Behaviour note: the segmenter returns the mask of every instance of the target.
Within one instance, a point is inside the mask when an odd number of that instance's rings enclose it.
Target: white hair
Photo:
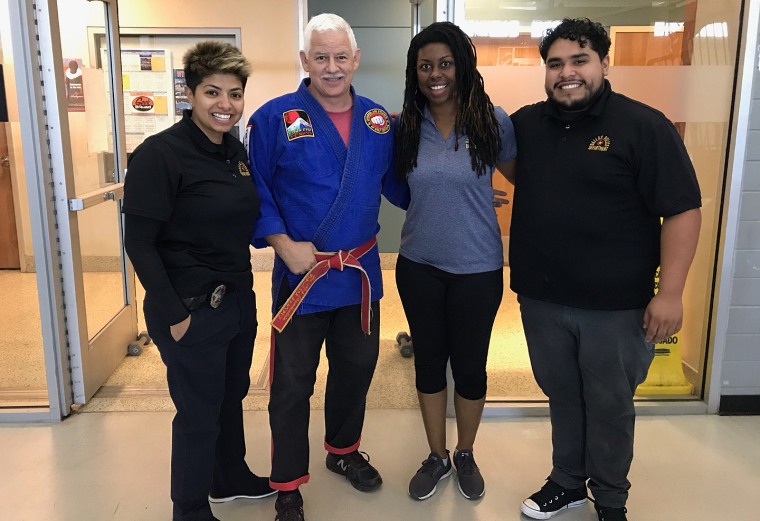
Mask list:
[[[352,55],[358,48],[354,33],[352,29],[345,19],[333,13],[322,13],[311,18],[308,23],[304,31],[304,47],[303,52],[308,55],[311,44],[312,33],[316,32],[319,33],[333,31],[342,31],[347,35],[351,48]]]

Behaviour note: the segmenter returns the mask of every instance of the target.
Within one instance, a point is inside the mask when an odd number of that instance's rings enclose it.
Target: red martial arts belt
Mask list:
[[[282,332],[314,284],[332,269],[336,269],[342,271],[346,268],[352,268],[360,270],[362,285],[361,318],[362,329],[366,334],[370,334],[370,284],[368,275],[358,260],[376,245],[376,239],[374,237],[365,243],[350,250],[340,250],[336,252],[315,252],[317,263],[303,278],[274,317],[271,325],[277,332]]]

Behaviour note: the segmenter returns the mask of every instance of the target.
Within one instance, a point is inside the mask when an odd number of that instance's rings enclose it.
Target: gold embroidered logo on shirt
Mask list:
[[[587,150],[600,151],[605,152],[609,149],[611,142],[610,138],[607,136],[598,136],[592,140]]]
[[[249,176],[251,175],[249,170],[247,166],[244,162],[240,161],[238,163],[238,169],[241,176]]]

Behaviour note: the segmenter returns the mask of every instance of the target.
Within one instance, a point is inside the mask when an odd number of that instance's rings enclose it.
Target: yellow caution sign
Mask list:
[[[675,395],[688,395],[692,394],[694,387],[685,377],[682,366],[682,355],[678,333],[666,339],[661,343],[655,344],[654,357],[646,379],[637,389],[635,394],[640,396]],[[655,292],[657,291],[659,280],[659,268],[655,277]]]
[[[682,356],[678,335],[673,335],[661,343],[655,344],[655,354],[646,379],[636,390],[636,395],[643,396],[670,395],[690,395],[693,391],[693,386],[685,377],[682,366]]]

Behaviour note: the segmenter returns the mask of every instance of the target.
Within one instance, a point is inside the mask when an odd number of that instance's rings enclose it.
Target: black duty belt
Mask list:
[[[192,297],[183,298],[182,301],[188,311],[192,311],[203,307],[208,306],[214,309],[218,308],[221,304],[228,290],[232,288],[224,284],[219,284],[210,292],[205,294]]]

